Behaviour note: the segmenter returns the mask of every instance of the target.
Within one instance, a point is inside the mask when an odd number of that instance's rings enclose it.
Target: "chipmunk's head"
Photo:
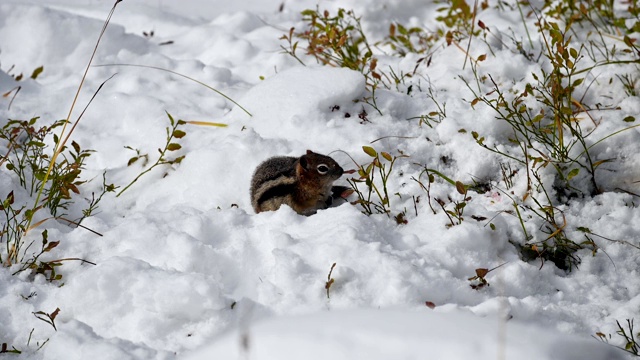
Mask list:
[[[335,160],[330,157],[312,152],[311,150],[307,150],[306,154],[300,157],[296,171],[298,176],[309,180],[313,179],[323,183],[330,183],[342,176],[344,171]]]

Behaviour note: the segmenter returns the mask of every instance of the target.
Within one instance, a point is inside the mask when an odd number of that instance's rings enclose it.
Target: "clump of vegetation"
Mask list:
[[[487,144],[485,138],[476,132],[472,132],[474,140],[481,146],[526,169],[527,175],[527,193],[520,199],[512,197],[527,243],[521,247],[523,258],[549,260],[562,269],[570,269],[579,263],[579,257],[573,254],[578,250],[592,245],[573,241],[566,236],[566,220],[560,208],[573,197],[594,196],[602,191],[597,180],[597,169],[614,159],[595,160],[592,150],[595,145],[632,126],[594,141],[589,138],[600,123],[590,114],[595,111],[614,110],[614,106],[591,105],[584,102],[589,86],[584,84],[587,74],[597,67],[639,61],[620,59],[613,48],[607,47],[601,27],[593,28],[601,41],[578,39],[574,28],[583,18],[591,24],[595,24],[590,12],[582,5],[581,16],[562,17],[564,25],[539,18],[538,30],[542,38],[541,60],[537,72],[531,73],[534,83],[526,83],[522,90],[504,90],[502,85],[489,74],[480,76],[476,71],[474,85],[466,81],[467,86],[474,95],[472,106],[482,103],[494,110],[497,119],[507,122],[513,131],[508,144]],[[542,221],[541,231],[544,235],[543,239],[527,232],[524,224],[523,213],[531,214]],[[623,41],[628,49],[619,53],[623,58],[631,51],[633,44],[629,41]],[[543,174],[549,174],[548,167],[555,175],[551,183],[543,181]],[[554,15],[567,14],[568,8],[563,10],[557,7],[549,10]],[[627,117],[625,121],[632,122],[636,119]]]
[[[618,347],[636,356],[640,356],[640,332],[636,333],[634,331],[634,319],[626,319],[626,327],[623,327],[620,322],[616,320],[616,324],[618,328],[616,335],[623,341],[623,345]],[[606,343],[613,338],[611,334],[606,335],[601,332],[595,332],[598,339]]]
[[[0,252],[0,262],[5,266],[21,264],[15,274],[31,268],[36,274],[44,274],[49,281],[60,280],[62,276],[54,271],[64,260],[81,260],[72,258],[47,261],[39,260],[42,255],[51,251],[58,245],[60,241],[49,241],[47,229],[43,230],[40,249],[30,254],[29,249],[35,244],[35,240],[27,240],[27,233],[45,222],[53,219],[80,226],[83,219],[96,209],[100,200],[104,194],[116,190],[114,185],[104,185],[101,194],[88,202],[82,218],[75,220],[66,219],[68,207],[75,203],[81,193],[80,189],[87,181],[81,178],[85,163],[92,153],[92,150],[84,150],[74,141],[69,149],[60,143],[60,137],[54,132],[66,123],[64,119],[47,126],[38,126],[38,116],[28,120],[10,120],[0,130],[0,140],[4,141],[8,150],[0,163],[13,172],[27,199],[17,200],[18,190],[11,191],[2,201],[0,208],[5,219],[0,234],[0,243],[5,243],[5,247]],[[63,160],[52,163],[52,153],[46,143],[50,137],[59,151],[59,157]],[[38,195],[40,190],[44,194],[33,206],[29,205],[30,199]],[[40,215],[45,210],[48,215]]]
[[[302,12],[302,18],[308,26],[300,31],[292,27],[288,34],[282,35],[281,40],[287,41],[287,46],[281,46],[285,53],[289,54],[302,64],[306,65],[297,52],[301,40],[305,45],[305,54],[315,59],[317,63],[329,66],[346,68],[357,71],[363,74],[367,88],[372,95],[362,100],[380,112],[376,104],[376,90],[381,87],[389,89],[403,82],[406,74],[398,74],[391,69],[387,71],[381,71],[378,66],[378,59],[374,54],[374,49],[379,43],[369,41],[362,28],[361,19],[351,10],[339,9],[337,14],[333,15],[326,10],[321,12],[317,7],[315,10],[308,9]]]
[[[393,167],[397,159],[407,155],[393,156],[386,152],[379,152],[370,146],[363,146],[362,149],[373,161],[363,165],[358,165],[357,173],[360,177],[347,179],[358,198],[354,203],[361,206],[364,214],[371,215],[375,213],[390,215],[391,211],[388,181],[393,171]]]
[[[303,21],[309,25],[306,29],[296,32],[296,28],[291,28],[288,34],[284,35],[280,38],[288,42],[288,47],[281,46],[284,51],[295,58],[302,64],[304,63],[297,54],[299,39],[306,42],[306,54],[312,56],[320,64],[331,66],[348,68],[363,73],[367,81],[367,85],[374,91],[381,79],[380,73],[376,72],[377,60],[373,55],[372,46],[363,32],[359,17],[351,10],[339,9],[337,13],[333,16],[326,10],[322,12],[318,9],[313,10],[309,9],[302,12]]]
[[[293,28],[281,38],[288,42],[285,52],[303,62],[297,55],[298,45],[303,44],[307,54],[321,64],[352,69],[363,73],[373,94],[370,103],[375,104],[375,88],[382,86],[409,94],[420,86],[398,87],[407,79],[422,76],[420,64],[430,65],[433,55],[445,46],[453,45],[465,54],[464,68],[469,62],[474,79],[459,77],[474,96],[469,102],[473,110],[482,104],[493,110],[496,118],[507,123],[512,131],[506,143],[491,143],[478,131],[470,131],[475,143],[501,157],[502,174],[507,188],[513,187],[515,173],[526,173],[526,192],[519,196],[500,188],[496,189],[511,199],[512,208],[503,211],[517,217],[521,225],[524,242],[515,242],[524,260],[550,261],[562,269],[571,270],[581,262],[577,250],[588,249],[595,253],[598,248],[594,241],[575,241],[568,236],[568,225],[564,211],[572,198],[598,195],[602,190],[599,173],[616,159],[599,159],[594,151],[595,146],[617,134],[637,126],[633,116],[620,117],[626,128],[594,140],[594,132],[600,124],[596,114],[602,111],[617,111],[615,104],[603,105],[590,92],[597,79],[593,72],[598,68],[615,65],[630,72],[615,75],[609,82],[618,81],[629,95],[636,94],[639,48],[631,35],[640,31],[640,10],[635,0],[621,8],[606,0],[581,3],[567,1],[546,1],[537,9],[519,2],[513,5],[499,3],[497,10],[507,7],[519,11],[529,42],[504,34],[504,38],[496,36],[490,26],[477,17],[491,5],[486,1],[447,0],[439,2],[435,31],[416,26],[410,27],[398,22],[390,23],[388,37],[370,41],[362,30],[361,21],[352,11],[341,9],[334,15],[318,9],[304,11],[301,16],[307,27],[300,32]],[[359,168],[359,177],[350,181],[366,214],[391,212],[386,186],[394,158],[385,158],[369,146],[365,151],[374,161]],[[415,179],[427,193],[431,210],[436,214],[435,205],[448,217],[449,226],[460,225],[467,216],[464,211],[471,198],[467,192],[475,187],[452,181],[461,199],[453,197],[432,199],[429,192],[434,176],[445,176],[429,168],[429,182]],[[517,79],[504,79],[483,71],[479,65],[495,53],[494,46],[506,48],[533,65],[534,71]],[[390,55],[401,57],[412,55],[417,60],[413,69],[380,71],[377,58],[390,49]],[[446,118],[445,104],[439,105],[429,84],[427,97],[437,106],[426,115],[411,117],[433,128]],[[532,16],[537,19],[534,31],[538,31],[540,42],[535,45],[525,21]],[[488,53],[471,55],[471,44],[474,39],[480,39]],[[536,223],[534,227],[524,226],[528,222]]]

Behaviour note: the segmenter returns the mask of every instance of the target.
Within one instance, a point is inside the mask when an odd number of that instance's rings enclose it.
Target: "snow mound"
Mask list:
[[[498,359],[541,360],[561,359],[566,360],[588,359],[593,360],[610,360],[623,359],[621,350],[599,343],[519,323],[503,322],[496,318],[480,318],[464,313],[411,312],[392,310],[358,310],[317,313],[303,316],[273,318],[242,330],[233,331],[212,344],[198,351],[179,358],[183,360],[230,359],[248,358],[254,360],[266,360],[270,359],[343,360],[363,359],[374,360],[403,359],[459,359],[492,360]]]

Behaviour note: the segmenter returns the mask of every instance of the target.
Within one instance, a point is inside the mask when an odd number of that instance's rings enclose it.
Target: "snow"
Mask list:
[[[519,324],[501,324],[499,319],[482,319],[465,313],[445,314],[421,312],[417,313],[393,310],[352,310],[321,313],[295,317],[281,317],[262,322],[249,329],[239,329],[219,340],[215,344],[187,356],[184,360],[194,360],[216,358],[235,358],[268,359],[287,358],[324,359],[328,358],[345,359],[422,359],[426,357],[438,359],[495,359],[499,358],[538,359],[588,359],[616,359],[617,352],[593,342],[567,336],[559,339],[551,333]],[[540,342],[548,345],[540,347]]]
[[[631,356],[594,338],[596,332],[613,335],[609,343],[624,347],[615,322],[637,317],[640,304],[640,250],[622,242],[637,244],[640,225],[637,196],[619,190],[640,191],[639,131],[633,128],[593,147],[595,160],[617,159],[598,172],[599,185],[607,191],[592,197],[574,198],[562,209],[570,239],[587,240],[578,227],[589,227],[600,250],[579,249],[580,265],[568,273],[547,262],[521,260],[515,245],[526,242],[509,196],[494,189],[482,195],[471,191],[463,223],[452,227],[440,208],[433,215],[425,193],[413,178],[426,182],[425,165],[465,184],[479,179],[501,187],[500,157],[476,145],[470,133],[477,130],[488,144],[504,144],[511,129],[484,105],[469,106],[473,96],[462,80],[474,78],[469,64],[463,69],[465,54],[453,46],[439,48],[411,96],[382,88],[375,93],[379,112],[361,99],[368,95],[361,73],[342,68],[324,67],[305,56],[306,67],[281,51],[279,38],[292,27],[302,28],[300,11],[317,7],[315,1],[282,1],[124,0],[118,6],[97,53],[92,66],[72,117],[74,121],[100,84],[114,74],[88,108],[71,139],[93,151],[81,178],[89,180],[69,212],[76,218],[93,192],[100,192],[102,174],[122,189],[143,170],[142,159],[127,167],[135,148],[154,162],[166,136],[167,112],[177,119],[226,123],[224,128],[186,124],[178,155],[187,155],[179,165],[161,166],[144,176],[119,197],[107,193],[95,214],[81,224],[103,236],[50,219],[29,233],[26,240],[39,242],[44,228],[60,245],[42,259],[82,258],[95,264],[67,260],[57,270],[63,280],[52,282],[25,272],[12,276],[17,266],[0,268],[0,341],[21,350],[23,359],[425,359],[621,359]],[[9,108],[10,97],[0,98],[0,123],[39,116],[43,125],[65,118],[111,3],[103,0],[4,0],[0,5],[0,93],[22,86]],[[308,149],[332,156],[346,171],[370,160],[361,147],[367,145],[399,157],[388,183],[393,215],[405,210],[408,224],[402,225],[384,215],[365,216],[359,206],[346,203],[305,218],[286,206],[277,211],[254,214],[249,199],[250,176],[257,165],[272,155],[300,156]],[[416,1],[320,1],[319,9],[353,8],[374,39],[386,35],[391,20],[422,26],[434,23],[436,5]],[[626,126],[619,120],[638,113],[640,98],[626,95],[619,83],[607,84],[611,69],[604,69],[593,86],[620,110],[597,114],[603,118],[592,136],[594,142]],[[493,39],[496,50],[477,68],[505,86],[521,90],[536,67]],[[499,34],[526,37],[517,11],[485,10],[481,19]],[[439,104],[446,104],[446,118],[432,128],[409,119],[438,109],[427,95],[430,87]],[[14,190],[18,199],[28,199],[14,174],[4,167],[0,171],[0,198]],[[208,84],[238,102],[252,116],[211,90],[169,72],[115,64],[149,65],[172,70]],[[431,187],[432,197],[462,199],[454,187],[439,179]],[[514,178],[513,196],[522,198],[526,190],[527,172],[522,168]],[[472,290],[470,280],[479,268],[494,269],[485,276],[490,286]],[[36,80],[15,81],[9,74],[29,73],[43,64],[45,69]],[[396,59],[380,54],[382,60],[412,71],[416,59]],[[50,314],[59,307],[55,328],[33,315],[40,311]],[[526,217],[525,229],[542,241],[536,217]],[[476,57],[487,50],[480,40],[471,47]],[[332,284],[327,293],[325,286],[333,263]],[[492,220],[483,221],[472,220],[471,214]],[[540,174],[550,180],[552,168]],[[365,111],[368,123],[358,118]],[[141,34],[153,30],[153,38]]]

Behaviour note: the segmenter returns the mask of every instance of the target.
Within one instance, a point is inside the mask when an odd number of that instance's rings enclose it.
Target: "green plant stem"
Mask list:
[[[525,19],[520,3],[520,1],[516,1],[522,22],[529,41],[531,48],[533,49],[534,47],[530,34],[527,27]]]
[[[465,60],[463,64],[463,70],[464,70],[466,66],[467,60],[469,60],[470,55],[469,53],[472,40],[473,36],[473,31],[475,27],[475,21],[477,13],[477,10],[478,0],[475,0],[474,2],[473,17],[471,23],[471,30],[469,34],[469,40],[465,54]]]
[[[150,167],[139,174],[125,187],[115,196],[118,197],[135,183],[144,175],[150,172],[151,170],[160,165],[173,163],[172,161],[168,161],[164,159],[165,154],[169,151],[173,151],[170,147],[174,138],[174,135],[178,127],[179,126],[185,123],[183,120],[179,120],[175,121],[171,115],[167,111],[167,114],[170,120],[172,126],[170,131],[168,126],[167,129],[167,138],[165,146],[163,150],[157,149],[160,151],[160,155],[157,161]]]
[[[132,181],[115,196],[118,197],[135,183],[137,182],[139,178],[151,171],[152,169],[161,164],[159,159],[156,163],[146,170],[142,172],[136,176],[133,181]]]

